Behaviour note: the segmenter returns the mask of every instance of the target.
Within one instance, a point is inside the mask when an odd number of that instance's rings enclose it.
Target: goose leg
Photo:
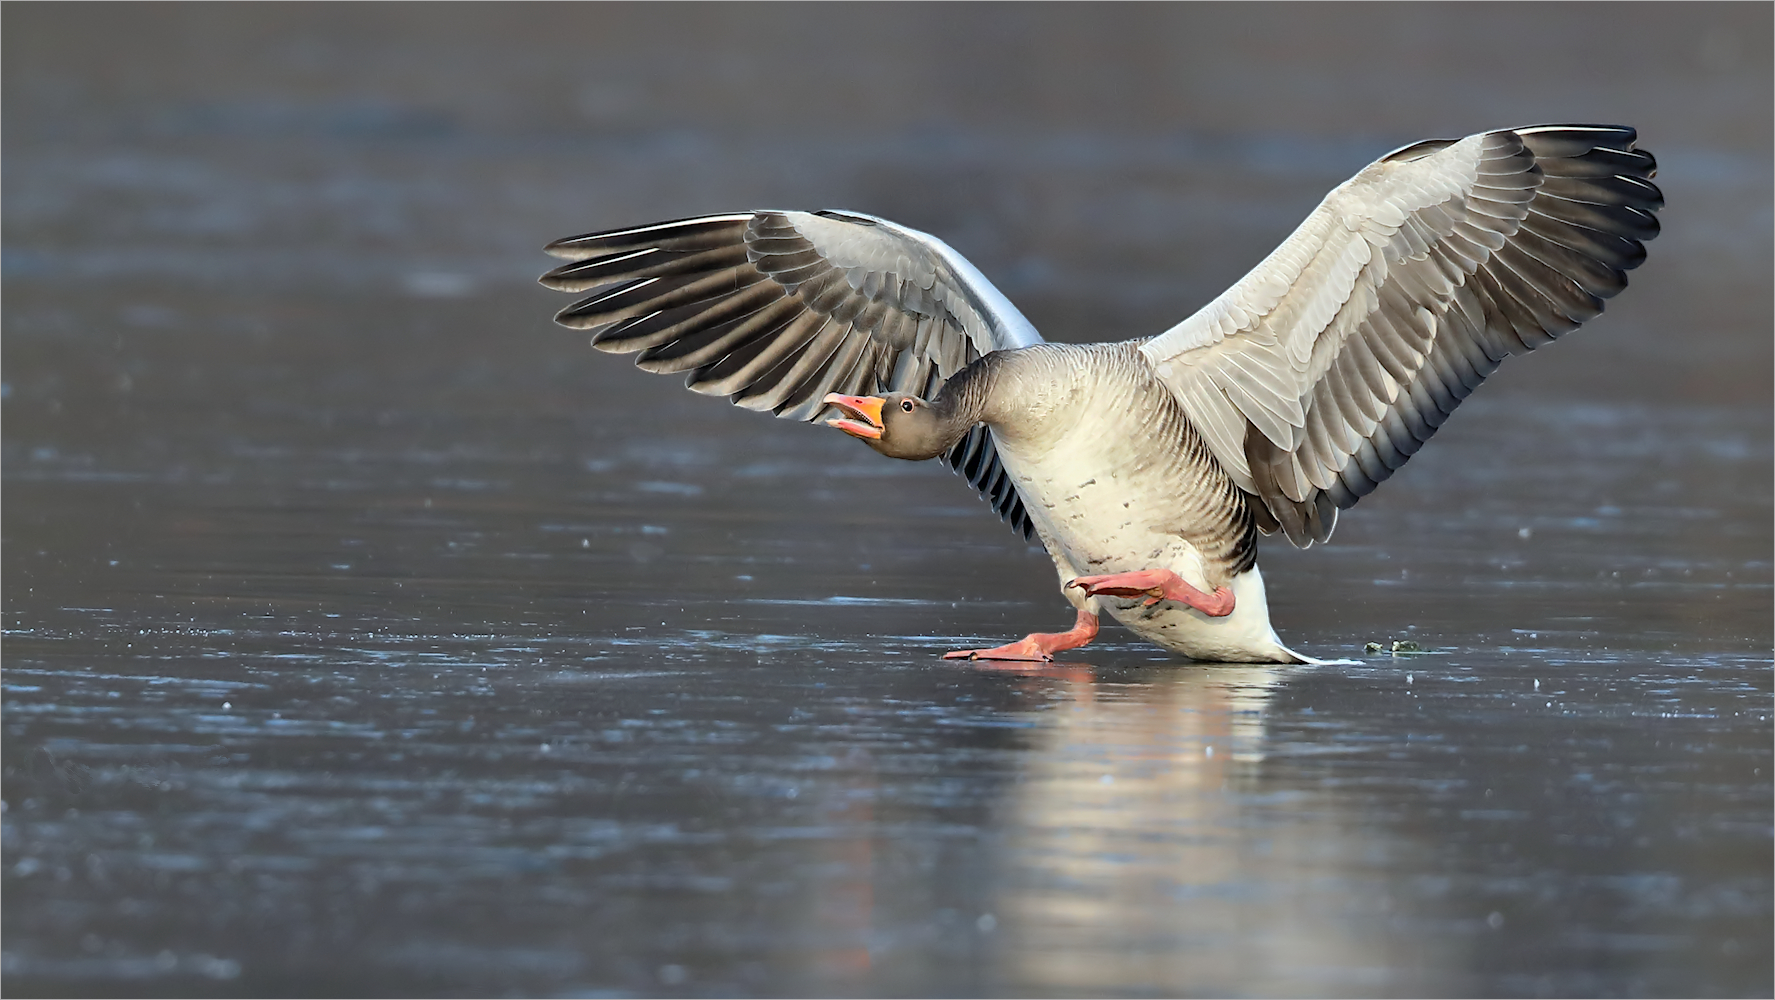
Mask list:
[[[1074,628],[1062,633],[1032,633],[1022,640],[992,649],[952,651],[944,655],[944,659],[1047,661],[1052,661],[1052,653],[1083,647],[1095,637],[1099,629],[1098,616],[1079,608]]]
[[[1144,570],[1132,572],[1097,576],[1084,576],[1073,579],[1065,586],[1081,588],[1089,596],[1104,595],[1122,597],[1146,596],[1145,605],[1152,606],[1163,600],[1172,600],[1200,610],[1209,617],[1224,617],[1234,610],[1234,597],[1230,588],[1223,586],[1208,594],[1186,582],[1169,570]]]

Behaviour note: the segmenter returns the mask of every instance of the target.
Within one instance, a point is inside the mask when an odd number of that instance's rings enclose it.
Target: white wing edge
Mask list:
[[[948,268],[960,290],[984,312],[982,319],[990,326],[994,341],[991,349],[1013,349],[1045,343],[1036,328],[1007,297],[966,258],[935,236],[903,226],[883,218],[849,210],[833,210],[843,215],[867,220],[884,230],[930,251]],[[804,233],[816,228],[819,223],[832,221],[806,212],[782,212],[794,220]]]

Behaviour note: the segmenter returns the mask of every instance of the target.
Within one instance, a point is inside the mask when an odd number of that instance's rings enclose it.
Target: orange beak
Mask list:
[[[848,415],[860,419],[848,419],[836,418],[826,421],[827,425],[859,438],[874,440],[879,440],[883,433],[882,410],[885,401],[878,397],[860,397],[831,393],[824,397],[823,402],[836,407]]]

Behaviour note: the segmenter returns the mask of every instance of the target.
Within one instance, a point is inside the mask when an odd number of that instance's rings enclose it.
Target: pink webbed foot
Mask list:
[[[1099,622],[1096,616],[1080,609],[1073,629],[1062,633],[1034,633],[1017,642],[990,649],[953,651],[945,654],[944,659],[1035,661],[1039,662],[1052,661],[1053,653],[1083,647],[1095,637],[1099,629]]]
[[[1171,571],[1155,569],[1105,575],[1080,577],[1068,582],[1067,587],[1078,587],[1091,596],[1101,595],[1131,598],[1146,595],[1144,604],[1149,607],[1157,604],[1162,600],[1172,600],[1197,609],[1211,617],[1223,617],[1233,612],[1235,601],[1231,589],[1223,586],[1208,594],[1186,582]]]

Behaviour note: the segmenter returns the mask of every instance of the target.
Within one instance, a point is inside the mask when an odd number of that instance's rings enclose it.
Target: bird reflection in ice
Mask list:
[[[1006,804],[1008,840],[998,860],[995,967],[1006,990],[1063,993],[1140,989],[1171,993],[1241,994],[1260,981],[1265,992],[1324,992],[1334,980],[1387,966],[1385,924],[1342,913],[1324,876],[1352,846],[1350,818],[1331,790],[1306,788],[1266,778],[1266,723],[1271,702],[1289,668],[1227,665],[1103,679],[1088,665],[1051,665],[1021,672],[1063,683],[1066,696],[1040,715],[1043,726]],[[1409,965],[1436,960],[1420,953]]]

